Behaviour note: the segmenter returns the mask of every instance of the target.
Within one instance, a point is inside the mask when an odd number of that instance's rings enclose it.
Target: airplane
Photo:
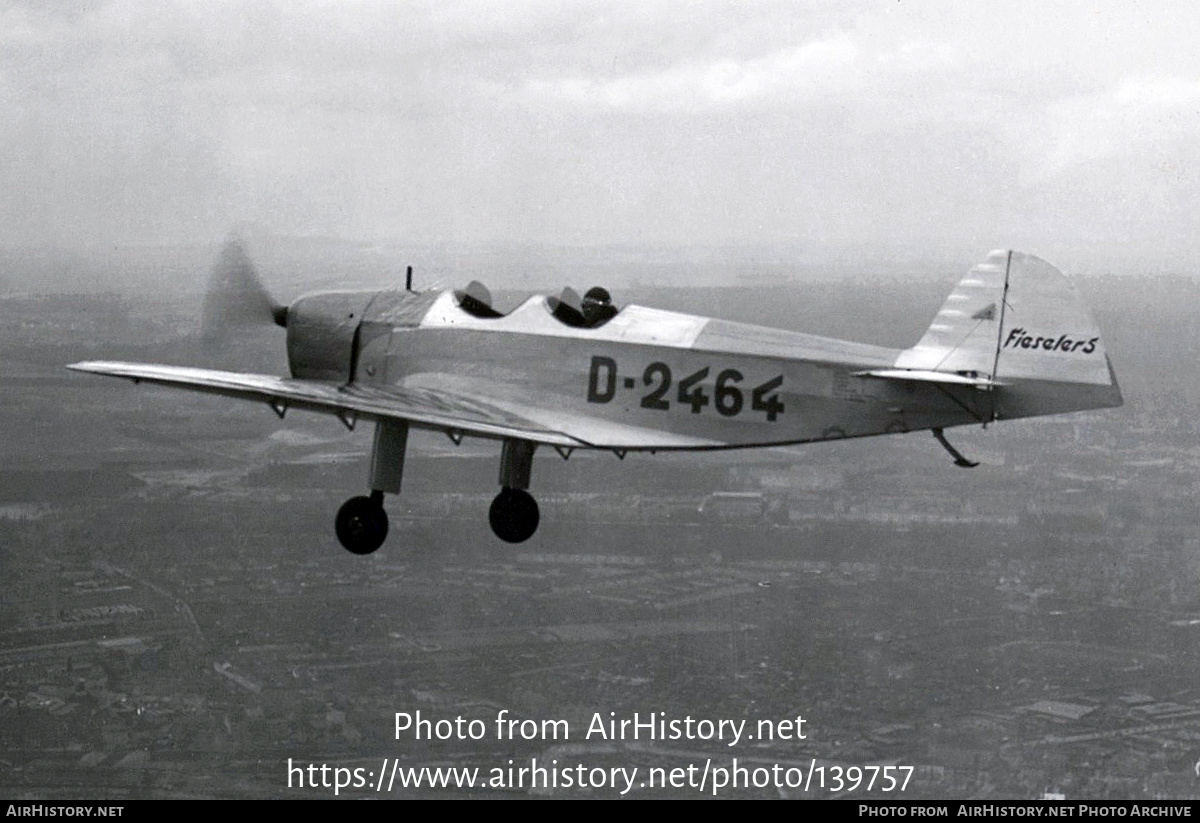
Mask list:
[[[335,415],[350,430],[360,421],[374,422],[368,494],[352,497],[337,512],[334,531],[343,547],[358,555],[380,548],[389,530],[383,495],[399,494],[410,429],[441,431],[457,445],[468,436],[500,441],[499,490],[489,509],[489,524],[499,540],[517,544],[533,536],[540,520],[537,502],[529,492],[533,457],[538,447],[549,446],[565,460],[577,449],[605,450],[623,459],[627,452],[690,451],[782,446],[929,429],[958,467],[976,466],[946,440],[944,428],[1122,405],[1122,395],[1095,321],[1064,274],[1037,256],[1006,250],[992,252],[955,287],[921,339],[909,349],[896,349],[633,305],[617,308],[605,288],[530,297],[509,313],[498,312],[487,289],[475,281],[463,289],[413,291],[411,266],[404,291],[316,291],[285,305],[272,301],[239,242],[229,242],[217,267],[221,282],[205,302],[206,326],[255,320],[284,326],[290,377],[176,366],[106,361],[74,362],[68,369],[261,402],[282,418],[292,408]]]

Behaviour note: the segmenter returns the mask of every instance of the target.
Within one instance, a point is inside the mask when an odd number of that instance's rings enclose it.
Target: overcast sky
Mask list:
[[[1196,214],[1200,196],[1200,16],[1188,3],[1086,2],[846,2],[387,2],[0,1],[0,244],[214,241],[240,222],[283,234],[431,243],[840,245],[1014,247],[1075,257],[1090,248],[1126,250],[1170,264],[1200,261]]]

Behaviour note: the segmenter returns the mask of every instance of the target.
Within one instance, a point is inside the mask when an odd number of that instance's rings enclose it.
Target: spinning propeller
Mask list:
[[[224,245],[210,276],[202,310],[201,341],[207,345],[218,344],[227,338],[230,332],[242,328],[255,327],[271,323],[283,327],[287,325],[288,306],[275,302],[262,283],[240,239],[231,239]]]

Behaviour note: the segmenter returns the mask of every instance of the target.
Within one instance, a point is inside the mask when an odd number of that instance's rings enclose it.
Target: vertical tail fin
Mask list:
[[[919,344],[901,353],[894,366],[901,369],[930,371],[989,379],[1012,388],[998,389],[993,417],[1009,417],[1121,405],[1122,399],[1095,320],[1065,276],[1052,265],[1035,256],[1011,251],[994,251],[983,264],[976,265],[951,293]]]
[[[902,352],[895,365],[899,368],[995,378],[996,357],[1010,268],[1010,251],[997,251],[989,255],[987,261],[976,266],[958,284],[948,297],[923,337],[915,346]]]

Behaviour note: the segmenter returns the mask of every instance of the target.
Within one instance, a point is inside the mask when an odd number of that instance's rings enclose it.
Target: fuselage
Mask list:
[[[288,349],[292,376],[379,388],[429,389],[479,397],[552,425],[556,418],[605,421],[592,443],[604,447],[641,448],[646,430],[672,433],[659,447],[731,447],[807,442],[950,426],[990,419],[992,394],[967,387],[952,394],[932,385],[872,379],[861,372],[893,366],[900,350],[631,305],[595,329],[567,325],[553,315],[551,298],[531,297],[506,316],[479,317],[463,309],[453,291],[436,292],[335,292],[304,296],[288,309]]]

